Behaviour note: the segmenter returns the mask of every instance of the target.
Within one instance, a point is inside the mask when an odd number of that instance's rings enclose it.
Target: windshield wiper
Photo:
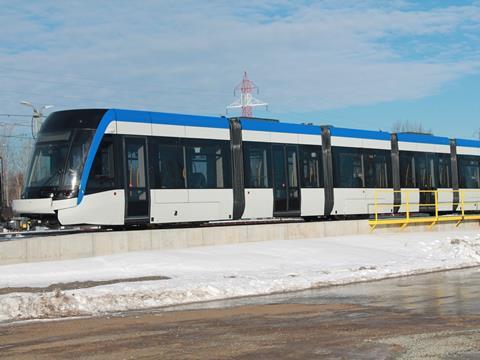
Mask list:
[[[50,177],[45,180],[40,186],[45,186],[49,184],[54,178],[62,174],[62,169],[58,169],[57,171],[53,173]]]

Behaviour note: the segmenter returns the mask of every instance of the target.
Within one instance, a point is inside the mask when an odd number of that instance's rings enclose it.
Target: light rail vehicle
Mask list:
[[[84,109],[53,112],[43,123],[37,139],[26,178],[22,198],[13,202],[13,210],[19,214],[65,225],[87,224],[109,226],[206,222],[210,221],[294,217],[310,218],[344,216],[367,216],[374,213],[374,200],[388,205],[382,212],[391,214],[404,212],[404,189],[421,190],[444,189],[453,191],[438,192],[439,210],[446,213],[456,211],[460,189],[480,189],[480,141],[448,138],[422,134],[381,132],[312,125],[282,123],[275,120],[199,116],[115,109]],[[424,205],[431,193],[412,190],[410,212],[429,211]],[[473,191],[470,196],[466,210],[476,211],[480,197]]]

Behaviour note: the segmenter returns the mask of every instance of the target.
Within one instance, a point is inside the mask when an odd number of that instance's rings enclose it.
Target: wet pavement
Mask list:
[[[258,304],[289,303],[314,304],[332,304],[345,303],[369,306],[379,306],[395,308],[425,314],[442,316],[447,315],[480,315],[480,267],[461,270],[438,272],[428,274],[359,283],[341,286],[335,286],[292,293],[271,295],[195,304],[167,308],[178,310],[225,307]]]
[[[0,326],[0,358],[105,358],[109,359],[166,358],[199,359],[205,358],[268,359],[288,358],[367,359],[439,359],[480,359],[480,268],[462,270],[445,272],[285,294],[240,299],[117,314],[95,318],[21,323]]]

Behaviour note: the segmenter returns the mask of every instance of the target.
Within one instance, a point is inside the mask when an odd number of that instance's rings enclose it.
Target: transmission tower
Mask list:
[[[234,89],[234,97],[240,92],[240,98],[235,101],[226,108],[228,114],[228,109],[241,108],[243,117],[252,117],[252,107],[265,106],[268,110],[268,104],[260,100],[253,97],[252,92],[256,91],[257,95],[259,93],[259,89],[257,85],[252,81],[248,78],[246,70],[242,80]]]

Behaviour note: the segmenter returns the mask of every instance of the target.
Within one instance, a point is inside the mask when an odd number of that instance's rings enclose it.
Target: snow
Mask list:
[[[80,281],[97,281],[154,276],[165,276],[171,279],[163,280],[126,282],[69,290],[29,292],[12,292],[0,296],[0,320],[11,320],[94,315],[106,312],[130,310],[228,298],[300,290],[316,287],[379,279],[449,269],[480,265],[480,233],[459,230],[455,232],[433,232],[359,235],[299,240],[285,240],[202,247],[178,250],[139,252],[108,256],[62,261],[19,264],[0,266],[0,288],[33,287],[46,287],[50,285]]]

